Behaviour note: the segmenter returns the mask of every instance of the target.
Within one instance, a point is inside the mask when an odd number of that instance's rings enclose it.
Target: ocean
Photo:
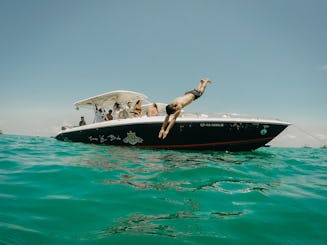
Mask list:
[[[0,135],[0,244],[190,244],[327,244],[327,149],[291,148],[261,148],[252,152],[176,151],[93,145],[57,141],[53,138],[6,135]]]

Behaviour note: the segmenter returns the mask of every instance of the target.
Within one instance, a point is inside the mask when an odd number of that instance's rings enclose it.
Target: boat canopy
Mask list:
[[[95,104],[96,105],[100,107],[107,108],[112,108],[113,106],[116,102],[120,104],[125,104],[129,102],[133,102],[139,100],[146,100],[147,96],[143,94],[137,92],[121,90],[115,90],[117,91],[113,91],[109,92],[83,100],[78,101],[74,103],[75,108],[78,109],[81,107],[86,108],[93,108]]]

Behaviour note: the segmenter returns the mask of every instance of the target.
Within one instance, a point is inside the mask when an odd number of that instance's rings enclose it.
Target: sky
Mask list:
[[[317,147],[327,143],[327,14],[327,1],[323,0],[167,0],[95,0],[91,1],[81,0],[1,0],[0,8],[0,128],[4,133],[27,135],[54,136],[63,124],[77,124],[81,115],[85,115],[88,122],[93,121],[88,111],[74,110],[73,103],[79,100],[118,89],[137,91],[146,94],[151,101],[167,103],[196,86],[201,78],[208,77],[213,81],[201,98],[187,107],[185,111],[236,113],[260,117],[278,118],[293,124],[274,141],[273,145],[295,147],[304,145]]]

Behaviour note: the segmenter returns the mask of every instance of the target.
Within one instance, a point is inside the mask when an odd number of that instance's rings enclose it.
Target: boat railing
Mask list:
[[[244,118],[245,117],[252,118],[254,117],[246,116],[234,113],[216,113],[212,112],[206,113],[188,112],[182,112],[181,117],[190,117],[207,118],[240,118],[240,117]]]
[[[241,118],[242,119],[256,120],[264,118],[265,119],[270,120],[274,120],[281,121],[280,119],[269,117],[259,117],[248,115],[241,114],[235,113],[225,113],[211,112],[205,113],[187,112],[182,112],[181,115],[181,117],[187,117],[206,118],[212,118],[237,119]]]

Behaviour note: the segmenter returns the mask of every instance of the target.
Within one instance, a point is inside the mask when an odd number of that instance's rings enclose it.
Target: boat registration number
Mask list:
[[[222,127],[225,125],[222,123],[202,123],[201,122],[200,127]]]

